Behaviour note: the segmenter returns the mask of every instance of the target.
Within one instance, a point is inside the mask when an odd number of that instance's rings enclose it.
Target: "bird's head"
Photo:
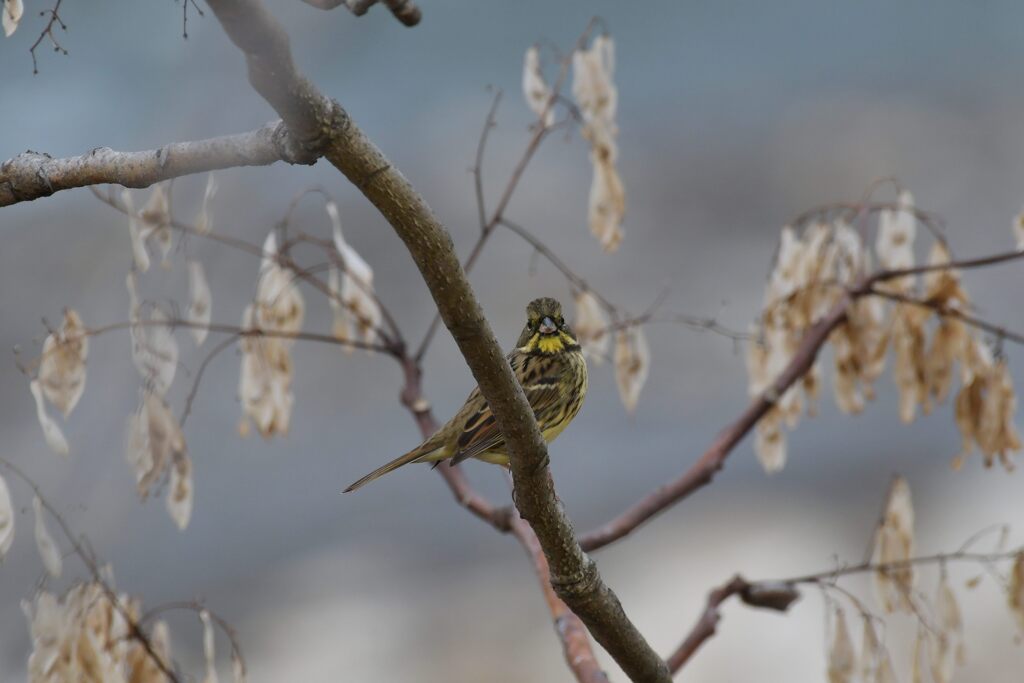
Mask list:
[[[578,348],[579,345],[571,329],[564,319],[560,302],[554,299],[545,297],[532,300],[527,307],[527,321],[517,344],[518,349],[525,353],[545,355],[558,353],[568,349]]]

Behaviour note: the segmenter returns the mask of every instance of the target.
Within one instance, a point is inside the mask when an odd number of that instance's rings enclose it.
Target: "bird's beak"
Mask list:
[[[550,334],[554,333],[557,329],[555,322],[549,317],[544,317],[538,329],[541,334]]]

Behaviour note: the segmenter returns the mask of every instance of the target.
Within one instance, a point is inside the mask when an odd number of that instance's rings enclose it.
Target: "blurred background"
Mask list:
[[[585,227],[590,168],[578,135],[548,140],[507,212],[532,230],[614,302],[639,313],[665,285],[672,289],[665,310],[707,316],[741,330],[756,315],[780,226],[809,205],[858,198],[872,179],[894,174],[914,193],[920,206],[944,216],[957,255],[980,255],[1012,248],[1011,220],[1024,202],[1024,43],[1020,39],[1024,5],[1006,0],[876,2],[521,2],[422,0],[423,24],[406,30],[379,6],[359,20],[342,10],[325,13],[293,0],[271,0],[271,9],[289,28],[298,65],[347,110],[421,191],[466,253],[478,229],[469,168],[494,85],[506,91],[485,164],[486,187],[493,202],[527,141],[531,117],[519,93],[523,52],[536,40],[568,49],[593,14],[603,17],[617,43],[621,169],[628,200],[625,241],[617,254],[604,255]],[[238,438],[238,355],[222,354],[208,369],[185,433],[194,464],[195,504],[190,528],[178,533],[159,499],[140,504],[121,446],[124,421],[137,405],[139,384],[125,331],[92,342],[86,395],[64,428],[74,451],[66,461],[45,449],[28,387],[10,349],[34,356],[45,331],[39,320],[59,321],[63,306],[75,307],[90,327],[127,319],[124,276],[132,262],[126,221],[83,189],[0,211],[0,406],[1,454],[26,470],[114,570],[118,587],[153,605],[176,599],[201,598],[237,627],[255,681],[569,681],[529,560],[513,540],[496,534],[455,505],[440,479],[421,466],[402,469],[354,495],[340,496],[341,487],[419,442],[416,426],[397,401],[401,375],[390,359],[309,344],[295,347],[295,411],[289,436],[271,441]],[[914,494],[920,552],[951,550],[986,524],[1024,519],[1020,475],[984,470],[976,457],[957,473],[949,465],[960,444],[948,404],[908,427],[899,423],[891,377],[885,376],[877,400],[858,418],[839,415],[826,388],[821,413],[791,434],[788,466],[775,477],[763,474],[745,440],[712,485],[596,557],[606,578],[657,650],[667,652],[690,630],[709,589],[739,572],[750,578],[790,576],[862,558],[891,476],[904,473]],[[49,2],[26,0],[26,16],[14,37],[0,42],[4,67],[0,159],[31,149],[66,157],[100,145],[127,150],[248,130],[276,117],[245,81],[243,60],[211,16],[190,15],[188,40],[181,38],[181,5],[168,1],[64,5],[66,58],[43,50],[35,77],[28,52]],[[742,357],[728,339],[672,326],[650,328],[653,369],[634,418],[621,409],[610,367],[593,367],[587,406],[551,452],[559,492],[578,529],[589,529],[689,465],[747,401]],[[348,239],[376,270],[377,290],[411,340],[421,336],[435,310],[405,249],[374,209],[325,162],[311,168],[278,166],[223,172],[213,210],[215,230],[260,243],[299,190],[321,183],[339,198]],[[786,617],[727,605],[719,634],[691,661],[687,681],[824,681],[824,608],[819,595],[810,590]],[[499,338],[512,344],[527,300],[542,294],[570,298],[563,280],[512,235],[498,233],[471,278]],[[18,606],[44,574],[32,542],[29,490],[12,480],[19,532],[0,574],[0,680],[23,680],[31,641]],[[958,680],[1018,681],[1024,655],[1003,595],[989,577],[974,592],[959,591],[966,615],[968,663]],[[203,261],[213,290],[213,320],[236,325],[256,283],[257,263],[246,255],[194,238],[173,256],[173,269],[145,275],[149,295],[186,301],[184,252]],[[425,361],[425,391],[440,418],[458,408],[473,383],[449,335],[442,329]],[[1021,329],[1019,264],[964,276],[985,317]],[[178,659],[197,673],[202,631],[193,616],[170,621]],[[911,622],[897,617],[887,633],[901,679],[909,680]],[[183,365],[170,397],[179,408],[203,353],[182,333]],[[175,215],[189,221],[199,206],[204,177],[175,183]],[[488,495],[507,501],[506,482],[497,469],[471,462],[468,476]],[[312,198],[295,214],[302,229],[327,235],[330,223]],[[307,291],[307,330],[329,330],[327,303]],[[1024,353],[1006,347],[1018,389],[1024,386]],[[954,586],[981,572],[975,567],[954,567]],[[65,577],[85,576],[77,560],[68,560]],[[867,580],[848,584],[871,601]],[[613,681],[625,679],[602,652]]]

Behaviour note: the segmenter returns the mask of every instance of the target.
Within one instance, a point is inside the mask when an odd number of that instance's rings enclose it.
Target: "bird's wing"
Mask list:
[[[560,366],[549,359],[514,353],[510,358],[514,373],[522,385],[528,401],[539,423],[544,423],[546,417],[558,410],[559,401]],[[456,451],[451,464],[456,464],[489,451],[504,447],[505,439],[495,423],[494,414],[476,387],[465,404],[476,407],[466,417],[462,431],[458,438]]]

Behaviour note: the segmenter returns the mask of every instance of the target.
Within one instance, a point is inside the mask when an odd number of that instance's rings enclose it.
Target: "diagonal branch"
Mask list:
[[[604,525],[581,536],[579,542],[585,551],[593,551],[622,538],[653,517],[711,482],[732,450],[772,407],[776,398],[780,396],[809,370],[830,333],[845,322],[847,309],[852,300],[862,296],[873,295],[902,300],[898,295],[888,295],[875,289],[876,284],[905,276],[943,270],[977,268],[1013,262],[1024,258],[1024,251],[1002,253],[943,264],[918,266],[906,269],[877,271],[846,292],[822,318],[808,330],[787,366],[768,390],[752,402],[739,417],[724,429],[701,457],[680,476],[660,486]],[[937,308],[919,300],[906,299],[906,303],[934,307],[940,314],[952,316],[1011,340],[1022,341],[1021,336],[1005,328],[997,327],[948,308]]]
[[[724,461],[735,447],[756,424],[774,405],[774,397],[782,396],[788,388],[798,380],[811,368],[818,353],[832,331],[845,321],[851,296],[846,294],[806,333],[788,365],[769,388],[748,405],[742,414],[722,431],[703,455],[680,476],[654,490],[615,518],[598,528],[581,536],[579,541],[584,550],[591,551],[602,547],[622,538],[642,524],[674,504],[711,482],[716,473],[724,466]]]
[[[102,146],[77,157],[54,158],[47,154],[28,151],[0,164],[0,207],[49,196],[63,190],[107,183],[119,184],[128,187],[141,188],[166,179],[224,168],[269,165],[279,161],[295,164],[313,164],[319,157],[307,148],[297,145],[279,120],[251,132],[196,141],[172,143],[157,149],[134,152],[119,152]]]
[[[547,464],[547,448],[529,405],[488,324],[456,254],[450,236],[421,197],[336,102],[327,99],[295,69],[285,31],[259,0],[209,0],[209,5],[232,41],[245,53],[251,84],[277,111],[296,138],[317,149],[368,197],[405,243],[438,306],[443,322],[452,334],[507,440],[519,512],[534,530],[547,558],[555,591],[583,621],[594,636],[632,680],[669,682],[668,668],[627,617],[616,595],[602,580],[593,560],[580,549],[571,525],[558,500]]]
[[[497,508],[471,488],[460,465],[437,467],[438,471],[444,479],[458,503],[500,532],[512,532],[530,556],[539,579],[543,593],[560,639],[566,661],[580,683],[607,683],[607,678],[597,662],[582,622],[555,594],[550,582],[548,565],[535,534],[530,527],[509,508]],[[425,439],[437,431],[438,425],[422,392],[420,369],[414,360],[406,356],[403,360],[405,383],[401,395],[401,402],[411,413]]]

